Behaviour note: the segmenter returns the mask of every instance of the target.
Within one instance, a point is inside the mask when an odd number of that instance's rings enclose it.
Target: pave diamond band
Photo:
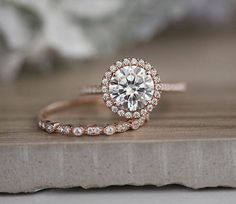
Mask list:
[[[137,129],[143,125],[147,119],[147,117],[142,117],[138,119],[131,119],[115,122],[117,123],[107,124],[102,126],[96,125],[76,125],[76,126],[68,124],[61,123],[49,120],[49,116],[54,113],[74,106],[79,106],[84,104],[97,103],[98,99],[90,96],[79,96],[78,98],[74,99],[56,102],[51,104],[47,106],[41,110],[38,116],[38,124],[39,128],[40,128],[48,133],[58,133],[63,135],[72,136],[79,136],[86,135],[90,136],[103,135],[112,135],[116,133],[120,133],[125,132],[129,130],[133,130]]]
[[[168,92],[182,92],[186,91],[186,83],[184,82],[180,82],[176,83],[161,83],[161,91]],[[92,86],[82,87],[79,92],[79,93],[84,95],[91,94],[102,94],[102,86],[100,85],[90,85]]]

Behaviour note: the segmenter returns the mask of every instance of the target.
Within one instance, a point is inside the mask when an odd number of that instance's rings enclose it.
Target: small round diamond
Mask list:
[[[156,76],[157,72],[155,69],[152,69],[151,72],[152,76]]]
[[[119,116],[124,116],[125,114],[126,113],[122,110],[119,110],[118,113]]]
[[[124,59],[123,61],[124,65],[129,65],[130,63],[131,62],[127,59]]]
[[[107,135],[111,135],[115,133],[115,127],[111,125],[108,126],[104,128],[104,133]]]
[[[139,60],[138,64],[141,66],[144,66],[145,63],[144,60],[140,59],[142,60]]]
[[[122,122],[118,124],[117,124],[116,128],[117,132],[124,132],[128,130],[129,130],[130,126],[128,122]]]
[[[116,65],[119,69],[122,65],[122,62],[118,61],[117,60]]]
[[[138,112],[136,112],[133,114],[134,118],[139,118],[140,117],[140,113]]]
[[[109,94],[105,93],[104,95],[103,93],[103,98],[104,100],[108,100],[109,98]]]
[[[110,107],[112,106],[112,102],[111,101],[107,101],[106,104],[109,108]]]
[[[102,92],[104,93],[108,91],[106,90],[108,90],[106,86],[102,86]]]
[[[115,112],[115,114],[118,110],[119,109],[115,106],[112,106],[111,110],[112,108],[112,112]]]
[[[55,132],[54,131],[54,125],[53,124],[47,123],[45,126],[45,130],[49,133]]]
[[[155,98],[152,99],[152,104],[155,105],[159,104],[158,103],[158,100]]]
[[[147,111],[146,109],[142,109],[141,111],[141,115],[146,115]]]
[[[143,126],[145,122],[145,118],[143,117],[139,119],[139,125],[142,126]]]
[[[76,136],[80,136],[83,135],[84,131],[84,128],[82,127],[75,127],[72,129],[72,133]]]
[[[64,125],[60,125],[57,127],[57,131],[62,134],[70,134],[71,128],[70,126]]]
[[[127,118],[131,118],[132,117],[132,113],[131,112],[127,112],[126,114],[125,112],[125,117]]]
[[[146,64],[146,68],[147,70],[151,70],[151,66],[148,62],[148,64]]]
[[[154,96],[158,98],[160,98],[160,96],[161,96],[159,91],[155,91]]]
[[[154,82],[157,83],[161,82],[160,81],[160,77],[159,76],[155,76],[154,78]]]
[[[102,128],[100,127],[88,127],[87,130],[87,134],[90,135],[97,135],[101,134],[102,130]]]
[[[113,66],[110,66],[110,71],[113,72],[117,70],[115,69],[117,69],[115,65],[111,65]]]
[[[137,130],[140,126],[139,120],[134,120],[131,124],[131,128],[135,130],[136,128]]]
[[[155,87],[155,88],[157,91],[161,90],[161,84],[157,84]]]
[[[111,76],[111,72],[106,72],[105,75],[105,77],[109,79]]]
[[[102,81],[103,86],[104,85],[107,85],[108,83],[108,81],[105,77]]]
[[[153,109],[153,105],[148,105],[147,108],[147,109],[150,113]]]
[[[131,60],[131,64],[136,64],[137,63],[137,59],[136,58],[132,58]]]

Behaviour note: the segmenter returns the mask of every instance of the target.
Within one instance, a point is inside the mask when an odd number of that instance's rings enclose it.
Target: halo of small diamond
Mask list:
[[[105,74],[102,81],[102,90],[104,94],[103,99],[105,103],[112,111],[116,113],[120,116],[128,118],[134,118],[138,119],[138,118],[151,112],[155,106],[157,106],[161,96],[161,82],[160,77],[157,70],[150,64],[146,61],[141,59],[135,58],[126,58],[116,62],[110,66],[108,71]],[[152,81],[153,85],[153,91],[151,87],[151,92],[146,89],[149,95],[141,105],[140,104],[141,102],[137,103],[136,107],[132,109],[128,106],[124,107],[124,105],[115,99],[112,94],[115,90],[119,94],[121,93],[116,90],[112,89],[110,85],[112,83],[112,79],[116,73],[120,72],[125,67],[129,67],[130,70],[137,68],[146,74],[143,76],[148,78]]]

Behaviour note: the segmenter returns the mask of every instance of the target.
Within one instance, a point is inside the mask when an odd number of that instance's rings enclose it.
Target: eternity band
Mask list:
[[[58,133],[63,135],[74,136],[78,136],[87,135],[91,136],[102,135],[113,135],[114,133],[118,133],[125,132],[129,130],[134,130],[144,125],[145,122],[148,118],[148,116],[137,119],[127,119],[123,121],[121,120],[117,122],[111,124],[107,124],[102,126],[96,125],[76,125],[76,126],[69,124],[65,124],[54,121],[49,120],[49,116],[59,111],[69,108],[86,104],[94,104],[100,101],[96,98],[87,96],[78,96],[77,98],[68,100],[60,101],[50,104],[41,110],[38,115],[38,124],[39,128],[40,128],[48,133]]]

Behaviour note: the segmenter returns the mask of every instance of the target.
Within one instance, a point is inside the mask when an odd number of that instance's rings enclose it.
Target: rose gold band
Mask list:
[[[182,92],[186,91],[186,83],[182,82],[178,82],[180,83],[161,83],[161,91],[170,92]],[[91,85],[93,86],[82,87],[79,92],[81,94],[85,94],[83,95],[90,94],[103,94],[102,89],[100,85]]]
[[[80,96],[76,98],[68,100],[60,101],[51,104],[42,109],[39,113],[38,118],[38,124],[40,128],[49,133],[59,133],[65,135],[75,136],[88,135],[92,136],[95,135],[111,135],[115,133],[119,133],[127,131],[131,129],[137,129],[144,124],[148,117],[148,116],[137,119],[131,119],[123,121],[119,121],[116,123],[106,125],[102,126],[94,125],[83,125],[73,126],[69,124],[64,124],[57,122],[48,120],[48,117],[54,113],[72,107],[79,106],[85,104],[90,104],[99,103],[99,99],[89,96]]]

